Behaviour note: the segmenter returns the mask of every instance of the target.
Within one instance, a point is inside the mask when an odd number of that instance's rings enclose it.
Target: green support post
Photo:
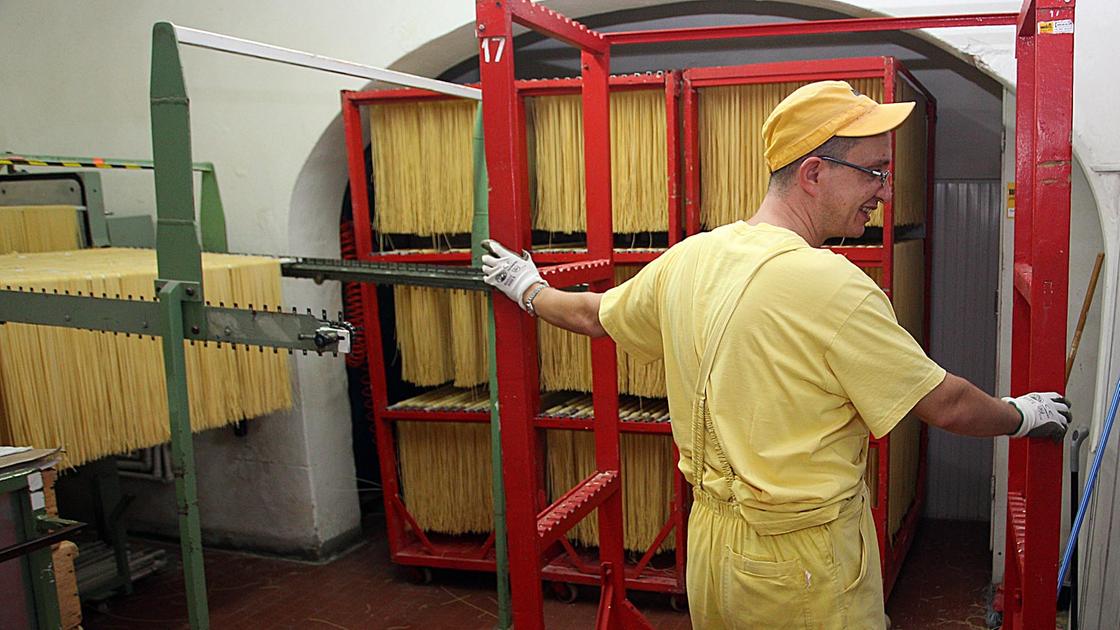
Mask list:
[[[491,441],[492,487],[495,539],[494,543],[498,602],[498,618],[497,627],[504,630],[512,627],[507,539],[505,519],[505,497],[501,463],[502,459],[496,359],[496,340],[492,293],[488,302],[488,355]],[[489,236],[488,200],[489,186],[485,158],[481,103],[476,111],[472,146],[474,183],[474,210],[471,242],[472,266],[481,267],[481,241]]]
[[[196,231],[193,191],[189,107],[174,26],[161,21],[153,27],[151,83],[151,110],[157,210],[157,236],[158,288],[163,328],[163,346],[172,447],[172,463],[175,480],[184,575],[190,625],[195,630],[209,629],[209,621],[198,509],[184,346],[184,310],[187,302],[202,305],[201,251]],[[192,333],[205,326],[204,319],[192,324]]]
[[[159,299],[163,329],[163,349],[167,386],[172,452],[172,466],[175,482],[179,520],[180,538],[189,620],[192,628],[200,629],[209,628],[209,622],[195,474],[184,343],[183,312],[183,300],[192,285],[168,280],[160,290]]]
[[[179,55],[178,44],[173,25],[164,21],[153,26],[153,41],[151,79],[151,116],[157,212],[157,246],[158,278],[166,280],[201,283],[201,251],[197,235],[194,204],[189,105]],[[202,301],[202,294],[188,296],[193,301]]]

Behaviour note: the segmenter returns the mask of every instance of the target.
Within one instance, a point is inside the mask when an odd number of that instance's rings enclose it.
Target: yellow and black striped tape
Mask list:
[[[7,165],[20,165],[45,167],[50,166],[56,166],[72,168],[90,168],[139,170],[152,169],[151,165],[98,158],[60,159],[29,158],[23,157],[6,155],[8,156],[0,156],[0,166]]]

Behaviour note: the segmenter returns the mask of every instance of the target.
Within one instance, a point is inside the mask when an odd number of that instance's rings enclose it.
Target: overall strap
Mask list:
[[[735,285],[725,294],[717,307],[708,330],[707,342],[701,361],[694,393],[692,416],[692,432],[693,444],[692,455],[693,487],[703,489],[706,441],[710,438],[714,445],[718,468],[729,490],[734,479],[734,472],[726,458],[723,448],[715,432],[707,400],[710,377],[717,351],[733,314],[747,287],[763,265],[779,255],[804,247],[800,245],[785,244],[767,253],[746,273],[739,284]]]

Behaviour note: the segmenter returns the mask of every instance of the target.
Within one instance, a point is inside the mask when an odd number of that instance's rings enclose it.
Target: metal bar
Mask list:
[[[665,84],[664,88],[666,103],[667,180],[668,245],[672,246],[682,239],[681,195],[680,184],[680,125],[678,104],[680,87],[680,72],[669,72],[665,77]]]
[[[346,61],[320,55],[186,27],[172,25],[180,43],[193,46],[337,74],[423,89],[448,95],[477,100],[481,99],[481,91],[475,88],[386,69]]]
[[[540,4],[527,0],[504,0],[512,17],[512,21],[587,52],[606,54],[609,50],[609,45],[602,34],[590,29],[584,25]],[[483,29],[479,29],[480,40],[484,42],[488,34]],[[503,0],[484,0],[500,7]]]
[[[606,508],[605,503],[620,496],[621,492],[620,478],[617,469],[603,472],[594,472],[551,504],[537,516],[537,525],[536,529],[541,541],[541,547],[544,548],[559,540],[568,530],[597,508]],[[602,547],[607,537],[601,533],[600,538],[601,552],[606,552]],[[618,536],[619,543],[621,547],[621,537]]]
[[[47,167],[88,168],[137,170],[154,170],[154,161],[137,159],[90,157],[54,156],[7,152],[0,155],[0,166],[11,165]],[[213,164],[209,162],[198,162],[192,164],[192,170],[198,172],[213,172],[214,168]]]
[[[699,161],[700,157],[699,136],[699,94],[687,71],[683,74],[683,118],[684,134],[683,149],[684,153],[685,221],[685,237],[701,232],[701,187]]]
[[[684,71],[685,78],[694,88],[733,84],[738,85],[798,80],[803,81],[843,78],[866,78],[883,77],[884,57],[875,56],[845,59],[833,59],[806,61],[789,61],[739,65],[694,68]]]
[[[771,24],[736,25],[663,29],[607,33],[602,36],[612,45],[645,44],[654,43],[782,36],[797,36],[817,34],[907,30],[962,27],[1014,25],[1018,17],[1018,13],[984,13],[968,15],[860,18],[775,23]]]
[[[29,554],[44,547],[48,547],[67,538],[72,534],[84,527],[85,523],[75,523],[58,530],[33,539],[5,547],[0,550],[0,563]]]
[[[609,259],[597,259],[588,261],[563,264],[549,267],[545,267],[540,270],[541,276],[556,287],[565,287],[579,284],[600,282],[609,280],[613,283],[613,267]]]
[[[163,350],[171,434],[172,468],[174,472],[185,589],[191,628],[201,630],[209,627],[209,614],[207,602],[192,439],[185,353],[183,342],[184,334],[182,306],[188,284],[169,280],[160,290],[160,304],[164,333],[162,346]]]
[[[874,246],[831,246],[825,248],[844,256],[854,263],[875,263],[867,266],[878,266],[882,262],[884,255],[882,247]]]
[[[539,79],[525,79],[516,81],[515,85],[521,97],[544,96],[563,94],[579,94],[582,89],[582,79],[577,76],[567,78]],[[663,85],[667,78],[676,72],[657,71],[638,74],[615,75],[609,76],[609,82],[612,92],[630,91],[645,88],[650,88]]]
[[[308,314],[302,314],[207,306],[193,302],[182,305],[186,324],[183,338],[196,341],[272,347],[321,352],[328,351],[347,351],[348,340],[332,340],[330,336],[332,323]],[[141,335],[162,336],[167,332],[161,316],[161,306],[158,302],[102,297],[0,290],[0,322],[12,322]]]
[[[1034,75],[1033,93],[1035,117],[1032,161],[1033,179],[1031,258],[1032,262],[1029,390],[1065,392],[1064,374],[1067,332],[1072,156],[1074,1],[1036,9],[1033,62],[1028,65]],[[1028,505],[1025,516],[1024,540],[1029,553],[1023,553],[1022,616],[1026,627],[1041,629],[1055,625],[1056,610],[1055,584],[1057,580],[1060,548],[1063,449],[1061,443],[1038,439],[1027,439],[1024,497]],[[1055,4],[1039,0],[1036,5]]]
[[[489,421],[489,414],[485,411],[470,412],[464,411],[430,410],[394,409],[388,409],[381,414],[386,421],[450,422],[461,422],[484,423]]]
[[[281,264],[282,276],[308,278],[321,282],[325,280],[337,280],[385,285],[411,285],[480,290],[490,290],[483,280],[480,268],[402,262],[396,263],[374,262],[310,258],[288,259]]]
[[[11,290],[0,290],[0,322],[10,322],[89,329],[102,331],[156,336],[162,334],[159,307],[156,301],[137,301],[122,299]]]
[[[600,561],[604,569],[602,596],[616,611],[625,601],[624,545],[617,379],[617,354],[614,342],[608,336],[591,340],[592,380],[592,397],[595,416],[598,420],[594,431],[596,468],[599,476],[613,475],[618,487],[605,497],[597,512],[599,531]],[[584,125],[584,167],[587,195],[586,217],[588,250],[592,256],[605,259],[608,277],[592,281],[589,288],[602,292],[613,286],[613,247],[610,108],[609,92],[610,56],[608,51],[599,54],[583,51],[581,57],[583,87],[582,98]],[[619,568],[612,573],[606,569],[612,566]]]

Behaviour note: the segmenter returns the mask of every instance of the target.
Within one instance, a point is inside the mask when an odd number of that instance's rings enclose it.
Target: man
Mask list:
[[[486,279],[531,313],[555,325],[591,336],[609,335],[635,358],[664,360],[674,438],[681,453],[680,468],[693,485],[695,499],[689,520],[687,591],[695,628],[875,628],[884,626],[883,597],[877,544],[864,478],[869,433],[881,438],[911,411],[930,424],[960,434],[1062,437],[1069,421],[1069,403],[1053,392],[999,400],[937,366],[897,322],[886,295],[848,259],[819,247],[830,237],[860,237],[871,212],[890,197],[890,132],[904,122],[914,103],[879,104],[835,80],[804,85],[780,103],[764,123],[765,156],[772,175],[767,193],[753,218],[688,238],[661,255],[628,282],[603,294],[558,291],[544,283],[528,255],[521,257],[490,240],[482,263]]]

